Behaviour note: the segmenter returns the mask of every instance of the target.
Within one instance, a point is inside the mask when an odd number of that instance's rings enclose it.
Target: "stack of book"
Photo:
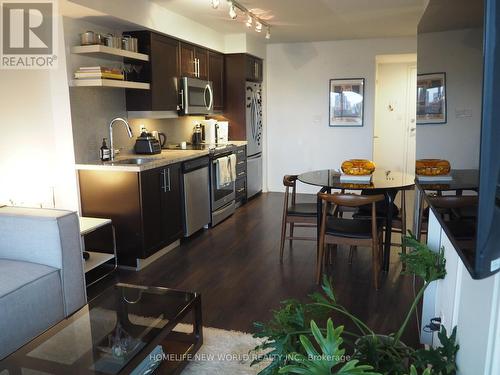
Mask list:
[[[367,184],[369,184],[370,183],[372,179],[372,175],[371,174],[365,175],[355,175],[341,174],[340,178],[340,182],[343,183]]]
[[[422,183],[429,182],[436,182],[434,183],[441,182],[446,182],[453,181],[453,177],[451,174],[439,175],[434,175],[430,176],[424,175],[418,175],[417,173],[417,178],[419,182],[424,182]]]
[[[124,80],[124,76],[122,70],[115,68],[110,68],[97,66],[95,67],[80,67],[74,74],[74,79],[107,79]]]

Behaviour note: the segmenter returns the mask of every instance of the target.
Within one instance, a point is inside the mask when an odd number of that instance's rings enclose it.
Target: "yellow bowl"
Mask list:
[[[416,161],[416,174],[426,176],[436,176],[445,175],[449,174],[451,170],[451,166],[449,161],[440,159],[421,159]]]
[[[375,170],[376,166],[372,161],[364,159],[352,159],[343,162],[341,168],[343,172],[348,175],[360,175],[358,176],[367,175],[372,175]]]

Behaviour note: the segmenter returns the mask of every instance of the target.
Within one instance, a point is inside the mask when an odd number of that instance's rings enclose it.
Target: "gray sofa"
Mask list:
[[[0,211],[0,360],[45,330],[82,307],[86,302],[86,296],[78,218],[76,213],[58,210],[3,207]]]

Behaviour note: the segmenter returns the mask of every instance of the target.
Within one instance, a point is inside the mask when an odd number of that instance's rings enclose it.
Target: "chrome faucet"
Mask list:
[[[125,119],[119,117],[112,119],[109,125],[109,131],[110,147],[111,161],[113,161],[115,157],[115,152],[113,140],[113,126],[115,122],[121,122],[125,124],[128,134],[129,138],[133,138],[132,130],[129,124]]]

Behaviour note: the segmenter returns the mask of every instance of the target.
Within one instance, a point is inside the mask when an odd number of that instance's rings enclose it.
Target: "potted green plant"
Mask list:
[[[330,281],[325,276],[322,287],[322,293],[315,293],[310,296],[312,301],[304,304],[296,300],[283,300],[281,308],[273,312],[273,318],[267,323],[255,323],[257,333],[253,336],[265,339],[264,343],[255,349],[257,353],[265,353],[256,359],[254,364],[267,359],[271,363],[258,375],[271,375],[281,373],[320,374],[412,374],[424,373],[447,375],[456,373],[455,359],[458,348],[456,341],[456,328],[449,337],[444,326],[438,336],[443,346],[427,350],[411,348],[401,342],[401,338],[425,291],[432,282],[444,278],[446,274],[443,251],[433,252],[426,245],[422,244],[411,234],[404,239],[407,246],[414,249],[407,254],[402,254],[401,259],[406,265],[405,273],[417,276],[423,280],[423,284],[414,299],[399,329],[395,333],[388,335],[377,334],[361,320],[352,314],[336,300]],[[356,332],[346,331],[342,326],[334,329],[331,317],[339,314],[353,322]],[[353,353],[339,361],[331,360],[331,355],[345,354],[345,349],[341,347],[344,341]],[[328,319],[326,328],[319,328],[315,321],[324,321]]]

